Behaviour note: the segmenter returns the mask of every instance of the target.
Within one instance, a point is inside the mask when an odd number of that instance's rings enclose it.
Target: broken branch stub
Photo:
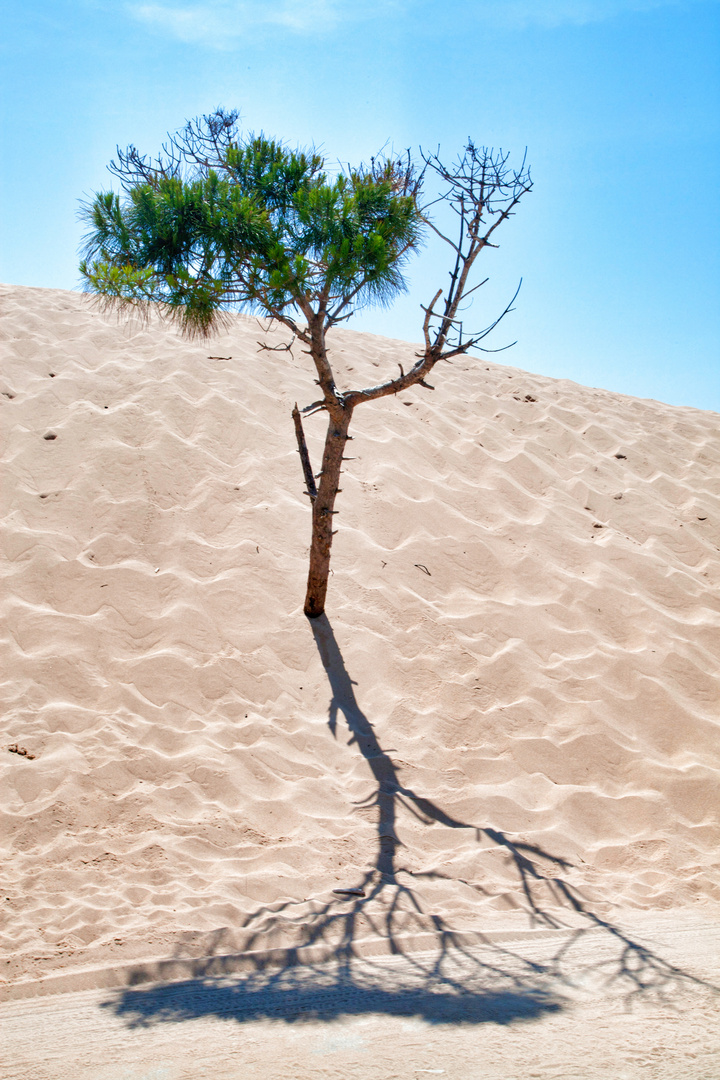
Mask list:
[[[298,446],[298,450],[302,464],[307,493],[313,503],[317,496],[317,490],[313,473],[311,466],[300,413],[296,402],[292,414],[294,422]]]

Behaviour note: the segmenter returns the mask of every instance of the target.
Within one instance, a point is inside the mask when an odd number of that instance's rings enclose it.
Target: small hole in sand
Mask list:
[[[40,494],[39,497],[41,499],[45,499],[49,496],[48,495],[47,493],[43,494]]]
[[[48,441],[52,441],[56,439],[57,435],[56,434],[52,432],[48,432],[43,436],[44,440]]]
[[[56,377],[56,373],[52,372],[50,374],[49,372],[49,377],[52,378]]]

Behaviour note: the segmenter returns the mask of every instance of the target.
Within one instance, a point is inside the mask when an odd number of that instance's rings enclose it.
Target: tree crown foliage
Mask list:
[[[398,159],[374,160],[369,168],[348,169],[333,177],[326,171],[324,158],[315,151],[293,150],[261,134],[238,138],[236,113],[219,112],[187,124],[154,161],[140,155],[134,147],[120,152],[110,170],[121,179],[122,192],[102,191],[82,211],[91,228],[85,239],[81,273],[87,287],[111,303],[142,308],[156,302],[190,334],[206,335],[231,304],[288,321],[298,313],[322,315],[327,326],[347,317],[359,304],[384,303],[405,286],[402,271],[406,257],[420,244],[423,222],[417,203],[418,180],[412,163]]]

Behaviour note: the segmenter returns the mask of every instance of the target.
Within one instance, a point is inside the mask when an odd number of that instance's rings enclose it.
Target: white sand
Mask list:
[[[718,923],[720,762],[720,435],[717,414],[638,400],[466,357],[436,373],[434,393],[423,389],[358,408],[338,516],[326,624],[314,630],[302,614],[311,520],[289,410],[317,397],[307,356],[256,351],[262,333],[255,319],[234,317],[227,332],[207,343],[188,343],[159,323],[128,329],[75,293],[0,287],[2,368],[3,718],[0,797],[5,861],[1,941],[9,997],[56,989],[122,984],[136,962],[314,945],[316,960],[344,941],[368,956],[388,950],[388,937],[427,949],[448,930],[477,935],[545,927],[620,927],[640,914]],[[360,388],[408,363],[412,345],[338,330],[335,353],[341,383]],[[305,422],[316,470],[325,426],[322,414]],[[334,900],[332,888],[363,886],[365,903]]]

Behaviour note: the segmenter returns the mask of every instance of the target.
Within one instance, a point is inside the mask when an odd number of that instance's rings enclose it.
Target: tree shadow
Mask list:
[[[398,771],[360,707],[329,621],[324,615],[310,623],[332,691],[327,725],[336,738],[340,715],[375,779],[375,791],[362,805],[375,808],[377,843],[374,863],[348,891],[308,913],[295,901],[256,910],[244,922],[243,956],[228,954],[223,934],[219,931],[208,956],[181,963],[190,978],[143,988],[139,985],[177,973],[172,963],[139,966],[131,972],[129,988],[117,992],[105,1005],[135,1027],[212,1015],[244,1021],[272,1017],[288,1022],[371,1013],[420,1017],[429,1022],[476,1024],[484,1022],[504,1023],[534,1019],[563,1008],[577,990],[591,984],[624,998],[627,1006],[640,998],[674,1008],[688,989],[720,990],[670,963],[594,912],[565,878],[572,865],[536,846],[513,840],[500,831],[460,821],[400,782]],[[415,886],[422,879],[449,878],[438,872],[416,873],[398,863],[397,816],[401,807],[424,824],[472,830],[478,843],[484,840],[506,851],[532,925],[547,930],[541,960],[535,940],[530,958],[500,935],[455,933],[441,917],[424,911]],[[264,950],[275,933],[288,926],[301,929],[298,945],[272,957]],[[604,948],[583,961],[581,944],[590,930],[601,932]],[[360,946],[380,942],[387,956],[377,956]]]

